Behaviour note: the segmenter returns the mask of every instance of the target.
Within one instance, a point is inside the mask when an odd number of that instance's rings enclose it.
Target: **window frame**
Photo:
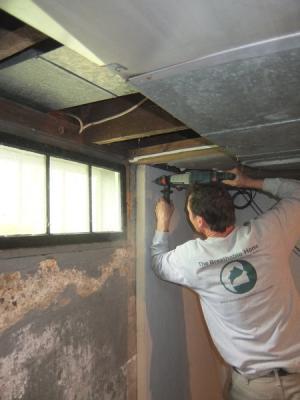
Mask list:
[[[126,167],[123,163],[104,160],[95,156],[73,151],[66,150],[57,146],[42,143],[10,135],[2,135],[0,139],[0,145],[6,146],[39,154],[45,155],[46,161],[46,233],[35,235],[22,235],[0,236],[0,249],[6,249],[28,247],[53,246],[59,245],[114,241],[126,239],[127,218],[126,211]],[[89,197],[89,224],[90,232],[82,233],[54,234],[50,232],[50,172],[50,156],[63,159],[69,161],[74,161],[88,165]],[[121,217],[121,232],[92,232],[92,185],[91,181],[92,175],[92,166],[108,169],[120,173]]]

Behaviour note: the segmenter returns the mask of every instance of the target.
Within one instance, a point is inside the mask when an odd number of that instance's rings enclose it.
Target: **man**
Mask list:
[[[253,179],[244,175],[239,170],[233,170],[237,177],[231,181],[224,181],[225,184],[238,187],[263,190],[281,199],[275,207],[243,226],[235,226],[234,209],[231,198],[222,184],[200,185],[189,193],[187,204],[187,212],[191,223],[200,236],[170,251],[168,247],[168,233],[173,207],[162,199],[156,205],[157,224],[152,246],[153,270],[163,279],[189,287],[195,291],[199,296],[205,318],[212,338],[218,350],[226,362],[233,367],[232,382],[229,397],[233,400],[243,400],[278,399],[293,400],[300,399],[300,310],[299,295],[294,286],[289,264],[289,257],[300,236],[300,182],[281,179]]]

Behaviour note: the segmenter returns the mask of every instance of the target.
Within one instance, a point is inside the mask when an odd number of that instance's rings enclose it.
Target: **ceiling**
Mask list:
[[[74,124],[96,122],[82,131],[87,141],[110,151],[123,153],[133,162],[153,164],[167,164],[181,168],[229,168],[237,162],[262,169],[300,170],[300,4],[298,0],[272,0],[247,2],[232,0],[222,3],[216,0],[191,0],[187,3],[152,0],[99,2],[95,0],[79,1],[40,0],[32,1],[0,0],[0,5],[11,14],[2,13],[1,19],[0,42],[6,51],[1,51],[0,76],[1,97],[30,107],[38,111],[71,118]],[[21,37],[25,43],[19,50]],[[143,103],[144,96],[150,100]]]

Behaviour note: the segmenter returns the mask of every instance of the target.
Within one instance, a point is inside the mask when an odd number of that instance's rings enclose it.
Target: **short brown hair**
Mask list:
[[[229,227],[235,224],[235,215],[233,202],[231,197],[224,185],[220,183],[215,183],[211,184],[196,184],[192,186],[188,194],[188,201],[191,212],[195,215],[203,217],[211,230],[218,232],[224,232]]]

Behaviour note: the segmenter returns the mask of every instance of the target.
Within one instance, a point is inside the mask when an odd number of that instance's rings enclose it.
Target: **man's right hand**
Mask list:
[[[156,205],[155,212],[157,221],[156,230],[159,231],[163,232],[167,232],[169,231],[169,227],[172,215],[174,211],[174,207],[173,203],[169,203],[165,200],[162,198],[160,199],[159,199]]]

